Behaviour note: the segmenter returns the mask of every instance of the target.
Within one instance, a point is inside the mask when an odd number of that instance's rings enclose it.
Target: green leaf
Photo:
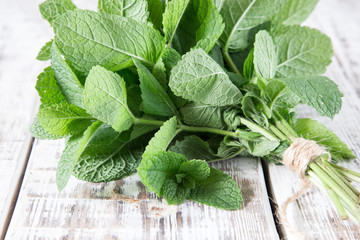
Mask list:
[[[65,97],[69,103],[77,106],[82,108],[82,101],[83,87],[75,74],[70,67],[65,61],[60,54],[59,50],[54,42],[51,48],[51,53],[52,57],[51,62],[54,73],[59,86]]]
[[[276,77],[283,78],[309,76],[315,76],[323,74],[325,72],[326,68],[331,62],[331,58],[333,54],[331,40],[324,34],[317,30],[306,27],[292,26],[283,29],[282,33],[275,35],[274,40],[276,44],[276,51],[278,63]]]
[[[169,178],[164,181],[164,183],[162,187],[162,192],[165,200],[166,200],[169,205],[176,204],[180,204],[184,202],[184,201],[187,197],[189,195],[190,189],[186,187],[181,184],[179,184],[173,179],[169,179]]]
[[[167,75],[170,75],[170,71],[173,70],[171,69],[177,65],[177,64],[181,59],[181,55],[174,49],[170,47],[167,47],[164,52],[163,56],[162,57],[164,65],[165,63],[166,71]]]
[[[56,134],[52,134],[48,132],[48,131],[43,128],[37,117],[35,117],[33,122],[30,128],[30,133],[31,131],[32,136],[38,139],[49,139],[53,140],[62,138],[63,136],[58,135]]]
[[[254,65],[255,71],[259,77],[267,78],[267,79],[275,77],[277,62],[277,57],[276,55],[274,43],[270,35],[267,31],[263,30],[256,34],[256,38],[254,46]]]
[[[222,119],[222,114],[225,109],[225,107],[219,107],[206,105],[194,102],[192,102],[185,105],[181,108],[180,109],[184,123],[185,123],[192,126],[198,126],[211,127],[220,129],[224,129],[226,126]]]
[[[40,123],[44,128],[47,132],[61,136],[75,135],[80,133],[86,129],[90,123],[93,118],[89,115],[82,109],[76,106],[67,104],[65,101],[61,103],[55,104],[42,107],[39,111],[37,117]]]
[[[253,93],[249,91],[244,97],[242,103],[242,107],[241,107],[245,116],[252,120],[261,126],[268,126],[268,119],[270,119],[272,115],[272,111],[271,110],[266,104],[263,100]]]
[[[202,48],[205,52],[209,52],[213,47],[222,33],[224,28],[224,25],[222,21],[222,18],[215,6],[213,5],[212,0],[193,0],[189,2],[189,3],[184,14],[183,15],[176,31],[173,43],[175,49],[176,49],[181,53],[185,53],[189,51],[192,47],[198,48]]]
[[[325,126],[319,122],[315,120],[309,119],[298,119],[295,126],[295,130],[298,134],[304,138],[315,141],[321,145],[325,146],[330,152],[332,158],[339,161],[353,159],[357,157],[353,153],[344,142],[343,142],[332,132]]]
[[[181,61],[172,69],[170,78],[169,85],[174,94],[189,100],[214,106],[219,106],[234,105],[240,103],[242,96],[240,91],[230,80],[228,76],[218,64],[208,55],[201,49],[196,49],[184,55]]]
[[[252,30],[261,24],[269,20],[272,16],[278,12],[285,2],[285,0],[246,0],[248,1],[240,0],[233,0],[231,1],[224,1],[221,10],[221,14],[223,18],[225,25],[224,32],[220,39],[223,47],[225,51],[231,50],[232,51],[238,51],[243,50],[247,48],[249,44],[249,40],[252,34],[256,35]]]
[[[115,71],[129,67],[133,65],[132,58],[138,59],[143,63],[153,66],[156,62],[163,50],[164,46],[164,41],[160,33],[148,25],[138,22],[135,20],[115,15],[100,14],[89,10],[74,10],[66,13],[54,21],[55,40],[59,48],[66,58],[73,63],[74,67],[80,71],[87,73],[93,66],[100,65],[110,70]]]
[[[139,85],[130,85],[132,86],[127,86],[127,102],[129,110],[137,117],[141,117],[143,114],[140,109],[141,107],[142,102],[141,95],[141,91]]]
[[[150,21],[152,22],[156,29],[160,29],[162,26],[162,17],[164,10],[164,6],[161,0],[148,0],[147,3],[148,1],[149,17]]]
[[[150,141],[143,155],[143,158],[145,158],[160,151],[165,151],[170,143],[177,133],[176,131],[177,125],[177,120],[175,116],[168,120],[162,125],[158,131]]]
[[[182,140],[181,141],[177,140],[174,145],[172,145],[169,149],[169,151],[175,152],[183,155],[188,159],[202,159],[207,161],[217,159],[219,158],[213,151],[210,147],[209,144],[197,136],[193,135],[189,135],[191,136],[187,136]]]
[[[157,62],[154,66],[152,72],[152,74],[157,80],[161,85],[164,90],[166,91],[168,88],[168,81],[166,73],[166,68],[162,58],[159,58]]]
[[[235,210],[240,208],[242,204],[242,198],[241,191],[236,182],[230,177],[221,171],[213,168],[209,168],[211,169],[209,177],[203,181],[197,182],[196,184],[196,188],[190,192],[190,199],[206,205],[212,206],[223,209],[230,210]]]
[[[52,45],[53,41],[54,40],[51,40],[45,44],[41,49],[36,58],[37,60],[44,61],[51,59],[51,54],[50,49]]]
[[[162,196],[162,188],[166,179],[173,176],[177,173],[179,168],[182,163],[188,161],[183,155],[171,152],[159,151],[150,155],[146,154],[142,161],[137,169],[139,176],[143,184],[152,191],[156,193],[158,196]]]
[[[192,177],[196,182],[200,181],[204,181],[205,179],[209,177],[210,173],[210,168],[205,160],[191,160],[181,164],[179,169],[178,172],[181,173],[186,173],[187,175]]]
[[[220,47],[217,45],[215,45],[209,53],[208,53],[211,58],[222,67],[224,68],[225,64],[224,65],[224,61]]]
[[[141,94],[143,101],[143,109],[145,113],[150,114],[161,116],[172,116],[177,114],[177,109],[171,99],[166,92],[155,78],[147,68],[138,61],[134,60],[136,67],[137,67],[140,80],[140,86],[142,94]]]
[[[127,94],[124,80],[117,74],[107,70],[101,66],[97,66],[92,68],[86,80],[85,89],[83,93],[83,104],[86,111],[96,118],[113,127],[116,131],[121,132],[128,129],[132,126],[134,118],[127,105]]]
[[[79,136],[73,136],[66,142],[66,146],[63,152],[57,167],[56,174],[56,184],[59,191],[63,190],[67,184],[67,183],[70,178],[74,164],[74,158],[76,154],[78,149],[79,143],[82,137],[82,135],[77,135]]]
[[[171,44],[172,41],[176,31],[182,18],[189,3],[189,0],[171,0],[167,5],[165,9],[165,11],[163,15],[163,30],[165,35],[165,39],[168,44]]]
[[[276,79],[282,82],[294,93],[302,100],[310,106],[316,109],[318,113],[322,116],[326,116],[332,118],[340,111],[342,103],[341,98],[343,95],[339,90],[337,85],[333,81],[326,77],[322,76],[316,77],[292,78]]]
[[[281,9],[278,13],[273,16],[271,20],[273,25],[278,28],[280,28],[282,24],[287,25],[294,25],[301,24],[310,14],[313,10],[318,1],[319,0],[288,0],[287,2]]]
[[[66,99],[62,93],[60,88],[58,85],[58,83],[55,78],[55,75],[51,67],[46,67],[43,72],[39,74],[37,82],[35,87],[39,94],[41,103],[45,105],[58,104],[56,103],[66,102]]]
[[[246,148],[246,149],[252,156],[263,157],[269,154],[278,147],[280,143],[279,141],[269,140],[265,138],[262,138],[256,141],[249,141],[240,139],[240,141]]]
[[[126,132],[121,133],[117,138],[110,141],[106,141],[109,135],[110,139],[116,133],[111,127],[108,132],[98,133],[89,144],[88,148],[84,151],[73,171],[75,176],[80,179],[93,182],[107,182],[124,178],[125,177],[136,172],[136,169],[139,165],[146,145],[151,135],[143,133],[135,139],[128,142],[128,133]],[[100,139],[95,142],[94,138]]]
[[[255,69],[254,68],[254,49],[252,49],[249,53],[244,63],[243,70],[244,77],[248,79],[252,79],[254,76]]]
[[[146,22],[148,18],[149,13],[148,12],[148,5],[146,0],[99,0],[98,3],[98,8],[99,12],[104,13],[112,14],[125,17],[131,18],[140,22]]]
[[[72,2],[71,0],[46,0],[46,1],[40,4],[39,7],[40,12],[43,18],[47,20],[51,25],[55,19],[59,16],[63,14],[67,11],[76,9],[76,7]]]

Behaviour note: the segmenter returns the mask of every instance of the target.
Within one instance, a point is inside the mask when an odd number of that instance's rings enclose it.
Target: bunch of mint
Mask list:
[[[40,5],[41,14],[53,26],[55,37],[40,50],[38,60],[51,60],[51,65],[39,75],[36,87],[42,103],[31,130],[35,137],[41,139],[53,139],[66,138],[66,147],[58,165],[56,180],[59,190],[63,189],[71,175],[84,180],[94,182],[104,182],[116,180],[137,172],[145,186],[159,196],[163,196],[169,204],[179,204],[188,199],[220,208],[231,210],[240,208],[242,203],[241,191],[236,182],[222,171],[209,167],[208,162],[228,159],[238,155],[254,156],[281,163],[282,155],[295,139],[301,136],[316,141],[328,150],[334,162],[354,158],[352,151],[334,134],[317,121],[309,119],[297,119],[295,107],[300,103],[305,103],[317,110],[320,115],[332,118],[340,111],[342,95],[334,82],[322,75],[330,63],[333,53],[330,39],[318,30],[299,25],[311,12],[318,0],[173,0],[169,1],[157,0],[99,0],[97,12],[79,9],[69,0],[48,0]],[[328,190],[342,217],[350,216],[360,223],[360,216],[354,211],[358,206],[359,192],[351,186],[350,179],[360,179],[357,174],[328,161],[328,155],[319,157],[308,166],[307,175],[310,180]]]

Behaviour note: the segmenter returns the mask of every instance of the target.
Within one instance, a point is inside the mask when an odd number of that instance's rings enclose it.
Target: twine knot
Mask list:
[[[288,205],[304,194],[308,190],[312,183],[306,178],[306,172],[307,168],[310,163],[321,155],[326,154],[330,155],[325,149],[317,144],[316,141],[309,140],[302,138],[296,138],[293,142],[289,147],[284,153],[282,163],[289,169],[297,174],[301,181],[301,189],[288,198],[283,204],[278,214],[282,222],[283,226],[291,233],[297,237],[297,239],[304,239],[307,237],[305,235],[294,230],[291,226],[287,218],[287,211]]]

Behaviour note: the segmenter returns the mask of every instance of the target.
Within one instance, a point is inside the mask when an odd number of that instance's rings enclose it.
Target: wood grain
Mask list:
[[[55,181],[56,165],[63,148],[63,142],[36,141],[31,156],[17,205],[7,234],[5,239],[123,239],[125,235],[127,239],[278,239],[268,199],[261,165],[258,160],[249,158],[239,158],[212,164],[213,167],[222,169],[235,179],[243,189],[245,207],[236,211],[227,211],[209,207],[189,201],[179,206],[168,206],[164,200],[158,198],[153,194],[146,192],[137,175],[133,175],[120,181],[98,184],[85,182],[72,178],[65,190],[60,194],[56,188]]]
[[[351,0],[347,1],[333,0],[320,1],[314,12],[305,24],[312,27],[316,27],[328,35],[332,39],[335,55],[332,63],[328,68],[326,75],[335,81],[339,86],[344,95],[342,111],[332,120],[319,117],[314,111],[306,106],[301,106],[299,117],[310,117],[319,120],[337,134],[354,152],[356,156],[360,156],[360,111],[359,107],[360,99],[360,77],[359,59],[360,49],[358,44],[360,39],[359,17],[360,6],[359,2]],[[341,221],[327,196],[314,187],[289,207],[288,212],[288,218],[295,230],[304,233],[310,239],[360,239],[360,228],[350,221]],[[271,186],[275,200],[281,205],[287,198],[300,188],[298,178],[282,166],[271,165],[269,165]],[[360,160],[349,163],[342,164],[347,167],[360,172]],[[287,230],[283,229],[288,239],[298,239],[291,235]]]
[[[33,140],[29,132],[29,127],[31,123],[36,105],[37,99],[34,87],[37,75],[45,65],[35,60],[37,52],[50,36],[49,32],[39,20],[39,16],[34,16],[37,7],[33,4],[40,1],[33,1],[31,5],[26,1],[22,1],[23,5],[18,1],[0,1],[0,109],[0,207],[0,239],[2,239],[15,204],[18,192],[28,158],[29,151]]]

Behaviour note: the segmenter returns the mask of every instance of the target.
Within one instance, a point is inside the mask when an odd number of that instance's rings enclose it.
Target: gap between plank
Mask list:
[[[267,191],[270,204],[273,218],[275,224],[276,230],[278,234],[280,239],[286,239],[285,236],[284,232],[281,225],[280,219],[278,218],[277,211],[279,207],[274,198],[273,197],[274,193],[272,188],[268,163],[266,160],[261,159],[261,163],[263,170],[266,188]]]
[[[28,148],[24,155],[22,155],[18,158],[26,159],[26,162],[25,160],[21,169],[17,184],[15,190],[12,195],[11,199],[11,203],[8,209],[4,224],[3,229],[0,236],[0,239],[5,239],[6,234],[8,230],[12,217],[18,198],[23,181],[24,177],[32,150],[34,143],[34,139],[35,138],[30,135],[26,142],[25,140],[24,142],[29,144],[24,144],[24,146],[28,145]]]

